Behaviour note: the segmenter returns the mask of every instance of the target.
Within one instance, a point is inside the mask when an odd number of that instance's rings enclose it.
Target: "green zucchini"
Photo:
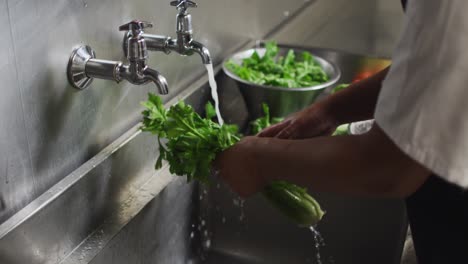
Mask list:
[[[268,185],[262,192],[264,196],[273,206],[279,210],[286,216],[300,226],[307,227],[314,226],[321,220],[325,213],[321,208],[317,201],[309,195],[305,189],[290,183],[283,181],[275,181]]]

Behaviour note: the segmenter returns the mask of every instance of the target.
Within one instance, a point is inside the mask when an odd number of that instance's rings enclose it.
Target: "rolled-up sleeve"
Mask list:
[[[466,188],[468,188],[468,1],[464,0],[410,0],[408,5],[404,32],[394,54],[392,67],[384,82],[377,106],[375,116],[376,122],[401,150],[442,178]]]

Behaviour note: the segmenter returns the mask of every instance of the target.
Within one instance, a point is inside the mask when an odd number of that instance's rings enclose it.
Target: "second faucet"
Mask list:
[[[200,54],[203,64],[211,64],[212,60],[208,49],[202,44],[194,40],[193,37],[192,18],[190,13],[188,13],[188,8],[194,8],[198,6],[195,2],[187,0],[178,0],[170,3],[171,5],[176,7],[178,11],[176,18],[176,32],[177,38],[175,39],[171,37],[144,33],[142,35],[146,42],[147,49],[151,51],[161,51],[167,54],[171,53],[173,51],[185,56],[190,56],[194,54]],[[124,51],[127,52],[126,42],[124,42]]]

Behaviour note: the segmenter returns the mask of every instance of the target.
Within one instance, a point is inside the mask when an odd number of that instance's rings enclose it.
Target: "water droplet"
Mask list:
[[[222,222],[223,224],[226,223],[226,218],[224,217],[222,217]]]
[[[191,232],[190,237],[192,240],[194,237],[194,232]]]
[[[205,241],[205,246],[206,248],[210,248],[211,246],[211,240],[209,239]]]
[[[290,15],[290,11],[284,11],[283,14],[285,17],[289,17]]]

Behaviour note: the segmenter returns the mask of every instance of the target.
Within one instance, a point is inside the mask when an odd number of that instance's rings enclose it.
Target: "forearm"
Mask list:
[[[383,81],[388,73],[390,67],[389,67],[371,77],[350,85],[350,87],[330,96],[321,102],[320,105],[326,109],[331,117],[334,118],[337,124],[342,124],[365,120],[372,119],[374,114],[376,105]]]
[[[381,135],[377,136],[372,133],[360,136],[321,137],[305,140],[283,140],[272,138],[261,139],[256,146],[256,160],[259,176],[269,180],[287,180],[306,187],[312,190],[358,195],[386,197],[405,197],[418,188],[429,174],[429,172],[417,164],[403,153],[388,139],[381,140]]]

